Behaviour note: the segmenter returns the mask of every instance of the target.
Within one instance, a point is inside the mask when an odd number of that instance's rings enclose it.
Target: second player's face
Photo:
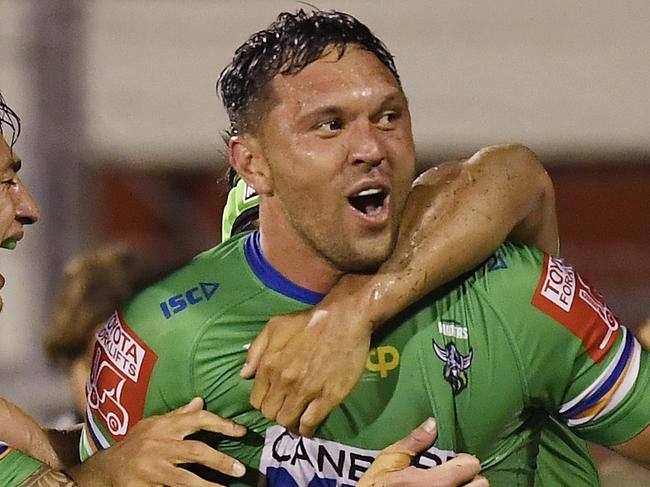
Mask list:
[[[0,241],[6,246],[12,246],[23,237],[23,225],[34,223],[39,217],[39,210],[38,205],[17,174],[21,164],[20,160],[7,144],[4,138],[0,134]]]
[[[274,195],[280,199],[285,216],[294,230],[320,254],[341,271],[360,271],[376,269],[391,253],[396,239],[402,212],[414,175],[415,155],[408,104],[403,92],[393,75],[372,53],[350,45],[340,60],[336,53],[330,53],[294,75],[278,75],[272,82],[276,102],[265,117],[261,130],[261,143],[272,177]]]

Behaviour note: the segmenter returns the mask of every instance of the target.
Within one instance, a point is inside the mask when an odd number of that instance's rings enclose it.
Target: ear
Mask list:
[[[249,186],[251,186],[260,195],[272,195],[273,189],[273,183],[269,167],[259,143],[255,138],[247,134],[231,137],[228,144],[229,154],[229,163]]]

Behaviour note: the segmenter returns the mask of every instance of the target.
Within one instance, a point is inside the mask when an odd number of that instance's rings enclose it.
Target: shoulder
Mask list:
[[[596,362],[600,362],[610,351],[618,337],[620,324],[600,293],[565,260],[551,256],[531,247],[506,242],[492,258],[476,272],[476,281],[483,296],[499,309],[506,327],[525,335],[525,343],[531,343],[532,338],[543,339],[560,347],[576,347],[583,350]]]
[[[123,321],[140,334],[150,336],[153,340],[160,335],[161,327],[168,331],[181,330],[185,333],[194,333],[209,319],[216,316],[237,297],[242,284],[250,275],[242,250],[244,238],[234,238],[222,244],[198,255],[189,263],[158,282],[138,293],[124,308],[120,314]]]
[[[491,297],[497,299],[505,294],[515,299],[524,299],[531,297],[539,282],[542,271],[548,261],[549,257],[538,249],[522,244],[504,242],[492,256],[474,271],[466,282],[481,291],[484,297]]]

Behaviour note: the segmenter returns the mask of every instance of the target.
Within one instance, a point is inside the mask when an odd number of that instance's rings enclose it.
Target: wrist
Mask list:
[[[385,321],[398,312],[401,308],[396,308],[390,300],[385,299],[391,289],[394,280],[391,274],[360,275],[356,274],[349,274],[342,277],[337,284],[321,303],[322,307],[327,310],[330,305],[334,309],[345,309],[346,326],[356,328],[359,333],[370,334],[382,325]]]

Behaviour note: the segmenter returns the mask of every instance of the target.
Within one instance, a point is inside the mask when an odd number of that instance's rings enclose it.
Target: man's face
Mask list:
[[[0,241],[4,247],[13,248],[16,242],[23,237],[23,225],[33,223],[38,220],[40,213],[38,205],[17,174],[21,164],[20,160],[7,144],[4,138],[0,134]]]
[[[339,270],[348,272],[373,270],[390,256],[396,240],[401,214],[414,176],[415,156],[408,103],[392,73],[372,53],[349,45],[342,59],[337,59],[337,53],[330,53],[294,75],[278,75],[272,81],[276,102],[265,117],[258,135],[263,153],[271,172],[273,197],[278,197],[285,218],[302,239]]]

